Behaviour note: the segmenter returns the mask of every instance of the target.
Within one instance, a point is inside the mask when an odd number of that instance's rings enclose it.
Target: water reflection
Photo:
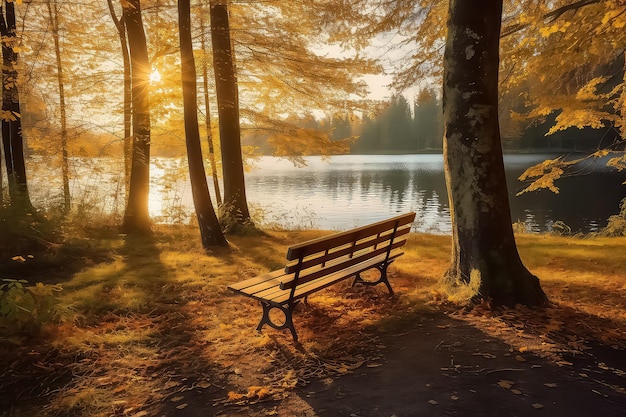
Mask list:
[[[406,211],[416,211],[415,230],[422,232],[450,233],[449,209],[441,155],[344,155],[324,160],[318,157],[306,157],[307,166],[299,168],[283,158],[263,157],[256,160],[254,168],[246,174],[247,196],[252,209],[260,208],[263,223],[290,228],[307,227],[341,230],[381,220]],[[563,221],[575,232],[596,231],[605,226],[609,216],[618,213],[620,200],[626,196],[626,172],[619,175],[599,164],[585,168],[584,174],[559,180],[560,194],[555,194],[546,190],[515,196],[525,186],[516,179],[525,169],[554,155],[506,155],[505,162],[513,221],[523,221],[529,230],[538,232],[550,230],[555,221]],[[86,213],[92,210],[122,214],[123,210],[123,172],[120,162],[103,159],[73,159],[72,193],[75,207],[83,207]],[[149,211],[156,222],[174,222],[187,221],[192,218],[193,206],[186,165],[182,159],[154,158],[151,168],[152,176]],[[34,202],[43,207],[60,199],[60,181],[49,180],[43,183],[31,182]],[[40,171],[50,170],[49,165],[35,160],[32,165],[33,178],[61,178]]]
[[[411,210],[417,211],[416,230],[446,233],[450,231],[448,205],[441,165],[441,157],[434,155],[421,155],[417,161],[414,156],[336,156],[321,165],[319,158],[307,158],[307,167],[297,168],[279,163],[273,158],[261,158],[256,167],[247,177],[248,200],[264,205],[268,211],[289,212],[301,210],[306,206],[308,213],[316,213],[315,226],[320,228],[341,229],[365,224]],[[276,201],[276,196],[287,194],[285,198]]]
[[[412,210],[418,212],[415,229],[423,232],[450,233],[449,209],[441,155],[395,155],[389,156],[371,155],[365,156],[348,155],[333,157],[327,162],[315,157],[306,158],[308,166],[298,169],[286,161],[268,157],[259,159],[255,170],[247,175],[247,185],[249,200],[264,207],[270,217],[274,214],[274,222],[281,224],[281,216],[290,219],[309,216],[308,222],[317,227],[331,229],[344,229],[383,219],[398,213]],[[618,212],[619,201],[625,197],[626,188],[620,185],[626,178],[604,168],[601,164],[586,170],[586,174],[562,179],[558,183],[561,192],[557,195],[547,190],[515,196],[525,186],[517,179],[526,168],[553,156],[549,155],[506,155],[505,160],[513,221],[524,222],[529,231],[549,231],[555,221],[563,221],[575,231],[596,231],[605,226],[607,217]],[[282,224],[292,228],[298,221],[290,225],[288,221]]]

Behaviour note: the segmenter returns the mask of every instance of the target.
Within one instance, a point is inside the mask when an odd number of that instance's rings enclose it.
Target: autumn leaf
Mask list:
[[[499,386],[506,389],[510,389],[515,383],[514,381],[502,380],[501,379],[498,383]]]

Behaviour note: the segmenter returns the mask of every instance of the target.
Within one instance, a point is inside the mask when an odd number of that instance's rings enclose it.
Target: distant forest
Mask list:
[[[353,154],[393,154],[435,152],[442,152],[443,125],[442,102],[433,89],[424,89],[417,94],[411,106],[408,100],[402,95],[394,95],[376,115],[359,117],[338,115],[324,120],[318,120],[310,116],[290,122],[299,128],[328,132],[332,141],[350,141],[349,152]],[[559,113],[555,112],[543,118],[530,120],[513,111],[503,102],[500,118],[503,150],[511,152],[522,151],[550,151],[561,152],[578,151],[585,152],[605,148],[619,137],[619,133],[611,126],[600,129],[595,129],[588,127],[581,129],[574,127],[548,135],[546,134],[554,124]],[[247,135],[244,144],[255,146],[262,154],[274,154],[274,148],[269,134],[257,134]]]

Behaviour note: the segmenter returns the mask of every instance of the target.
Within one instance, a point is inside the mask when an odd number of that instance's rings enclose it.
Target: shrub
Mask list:
[[[602,230],[601,234],[608,236],[626,236],[626,197],[620,201],[620,213],[609,217],[607,226]]]
[[[0,334],[9,338],[24,336],[37,337],[40,333],[43,325],[56,321],[59,317],[59,300],[55,295],[63,290],[59,284],[51,285],[46,285],[40,282],[33,286],[28,286],[27,280],[1,279],[0,284]]]

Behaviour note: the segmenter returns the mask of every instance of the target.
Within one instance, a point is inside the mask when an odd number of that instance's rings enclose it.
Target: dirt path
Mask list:
[[[562,358],[557,364],[554,360],[512,350],[508,345],[492,337],[463,321],[450,318],[441,312],[416,316],[414,320],[398,322],[379,336],[380,356],[369,359],[349,374],[334,379],[314,380],[304,387],[291,392],[281,401],[268,401],[246,406],[217,404],[203,392],[202,398],[185,398],[189,406],[182,410],[169,409],[164,416],[283,416],[316,417],[486,416],[502,417],[546,415],[553,417],[597,416],[608,417],[626,416],[626,378],[622,371],[626,362],[626,352],[609,349],[602,352],[591,350],[580,356]],[[218,397],[224,393],[212,392]]]
[[[322,382],[313,383],[301,394],[318,416],[422,416],[431,415],[458,416],[530,416],[534,415],[567,416],[626,416],[626,395],[618,393],[600,381],[615,384],[620,378],[609,371],[600,369],[588,358],[572,359],[572,365],[558,365],[531,355],[525,355],[510,351],[508,346],[492,339],[480,331],[460,321],[430,317],[397,338],[389,335],[384,364],[378,367],[362,369],[327,385]],[[622,375],[622,386],[626,383]]]

